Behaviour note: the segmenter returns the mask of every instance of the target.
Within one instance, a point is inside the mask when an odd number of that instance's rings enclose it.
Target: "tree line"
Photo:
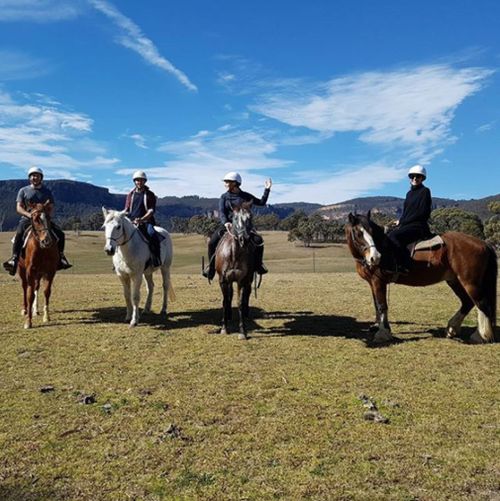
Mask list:
[[[258,231],[288,231],[288,241],[297,242],[307,247],[314,243],[337,243],[345,241],[344,230],[345,221],[341,220],[325,219],[318,214],[307,215],[304,211],[297,211],[282,220],[275,214],[254,215],[254,225]],[[486,241],[495,247],[500,249],[500,201],[492,201],[488,206],[491,215],[483,222],[476,214],[454,207],[440,208],[433,211],[430,220],[431,231],[435,233],[443,233],[447,231],[457,231],[469,234]],[[175,216],[164,220],[160,219],[158,223],[173,233],[180,233],[187,234],[192,233],[209,236],[220,226],[219,220],[211,215],[196,215],[189,218]],[[103,223],[102,212],[98,212],[82,217],[74,216],[61,221],[61,227],[65,230],[99,230]],[[394,216],[374,211],[371,217],[376,223],[389,229],[394,221]]]

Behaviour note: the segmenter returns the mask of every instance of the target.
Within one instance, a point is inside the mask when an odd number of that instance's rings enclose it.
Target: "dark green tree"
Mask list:
[[[469,234],[478,238],[484,239],[484,232],[483,225],[480,219],[477,215],[454,207],[442,208],[434,210],[431,215],[430,222],[431,230],[436,233],[443,233],[447,231],[457,231]]]

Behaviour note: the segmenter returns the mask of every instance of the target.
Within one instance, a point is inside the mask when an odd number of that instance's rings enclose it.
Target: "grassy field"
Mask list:
[[[0,361],[0,500],[305,500],[500,500],[499,431],[499,377],[500,345],[476,346],[442,338],[444,326],[459,305],[445,284],[422,289],[390,286],[390,316],[397,343],[383,348],[369,348],[367,327],[373,318],[370,289],[353,271],[354,265],[344,246],[325,246],[314,250],[292,246],[283,234],[266,234],[266,261],[271,271],[252,303],[251,339],[239,342],[235,335],[219,336],[220,293],[216,284],[208,285],[198,273],[205,242],[198,236],[175,236],[174,283],[177,300],[169,305],[170,315],[165,325],[155,313],[144,315],[138,328],[130,329],[122,321],[126,311],[118,278],[111,273],[111,259],[103,254],[103,234],[85,233],[79,237],[69,234],[68,255],[75,267],[57,275],[52,298],[52,321],[44,326],[37,317],[34,330],[22,329],[20,282],[0,273],[1,340]],[[366,397],[374,402],[387,424],[367,419]],[[0,233],[0,252],[6,259],[10,253],[9,235]],[[464,338],[471,334],[475,314],[465,321]],[[162,301],[158,290],[152,307],[157,312]]]

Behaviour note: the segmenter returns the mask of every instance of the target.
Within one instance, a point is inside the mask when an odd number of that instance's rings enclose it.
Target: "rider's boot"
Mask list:
[[[215,260],[214,256],[209,256],[209,264],[203,269],[202,274],[203,276],[209,280],[211,280],[214,278],[216,270],[215,269]]]
[[[268,271],[267,267],[263,264],[263,246],[260,246],[256,248],[255,255],[255,270],[257,274],[263,275],[269,272]]]
[[[68,269],[72,267],[72,263],[71,265],[62,251],[60,254],[60,258],[57,270],[63,270]]]
[[[3,268],[12,276],[14,276],[16,272],[19,258],[16,254],[12,254],[14,255],[7,261],[3,263]]]

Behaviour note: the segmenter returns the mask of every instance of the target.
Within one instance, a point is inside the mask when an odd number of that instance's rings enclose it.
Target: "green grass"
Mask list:
[[[174,285],[178,301],[170,304],[170,317],[165,326],[156,313],[144,316],[133,331],[123,322],[124,304],[118,279],[111,272],[111,260],[102,253],[103,234],[86,234],[78,238],[70,235],[67,249],[76,271],[57,274],[53,294],[51,324],[43,325],[37,317],[34,330],[24,331],[20,314],[21,284],[4,273],[0,275],[1,334],[0,369],[0,499],[17,500],[162,500],[222,499],[409,500],[492,500],[500,495],[498,456],[498,389],[499,345],[474,346],[438,337],[459,304],[445,284],[421,289],[390,286],[390,309],[393,331],[400,342],[384,348],[368,348],[366,329],[373,317],[370,289],[355,273],[345,247],[335,246],[315,249],[315,264],[322,273],[312,273],[312,251],[289,245],[284,234],[266,234],[266,261],[273,272],[266,276],[256,299],[252,296],[251,338],[245,342],[216,334],[220,317],[220,293],[216,285],[209,286],[199,275],[199,257],[205,248],[202,237],[175,236]],[[371,397],[390,422],[384,425],[365,420],[361,394]],[[9,255],[8,235],[0,234],[0,253]],[[82,395],[95,394],[96,404],[80,404]],[[476,315],[467,318],[465,334],[470,334]],[[157,289],[153,305],[157,312],[162,299]],[[54,392],[40,393],[43,385],[54,385]]]

